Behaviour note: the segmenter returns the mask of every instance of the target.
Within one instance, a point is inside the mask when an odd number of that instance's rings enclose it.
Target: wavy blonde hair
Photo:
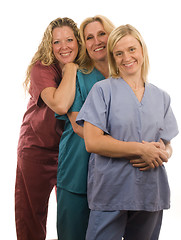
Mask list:
[[[136,28],[135,28],[129,24],[125,24],[127,25],[122,25],[113,30],[108,39],[108,49],[107,47],[108,52],[108,56],[109,72],[111,77],[118,78],[120,77],[113,54],[113,50],[117,42],[122,38],[127,35],[131,35],[132,36],[138,40],[142,48],[143,56],[143,62],[141,72],[141,76],[144,82],[146,82],[149,68],[149,60],[147,48],[145,43],[141,35]]]
[[[54,55],[53,50],[52,43],[53,39],[52,34],[53,30],[58,27],[68,26],[69,27],[73,30],[75,38],[77,39],[79,50],[80,51],[81,46],[81,42],[79,30],[76,23],[71,19],[66,17],[64,18],[58,18],[54,20],[49,24],[44,33],[44,35],[40,44],[37,51],[33,57],[30,64],[27,69],[26,73],[26,77],[24,82],[23,84],[25,88],[25,90],[29,91],[30,79],[31,71],[34,64],[39,60],[44,65],[49,66],[49,65],[57,63],[57,61]],[[75,60],[76,63],[79,56],[79,51],[78,54]]]
[[[96,21],[100,22],[103,26],[104,29],[108,35],[110,34],[115,27],[111,21],[106,17],[101,15],[95,15],[97,16],[87,18],[81,23],[80,28],[80,35],[82,43],[82,45],[78,61],[80,68],[83,72],[88,74],[89,73],[93,70],[94,66],[94,64],[88,53],[85,45],[85,41],[84,32],[85,28],[88,24]]]

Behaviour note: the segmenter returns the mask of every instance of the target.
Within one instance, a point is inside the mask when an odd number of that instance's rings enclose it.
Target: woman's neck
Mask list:
[[[132,75],[123,77],[123,78],[130,86],[133,90],[137,90],[144,87],[144,82],[141,76],[141,74],[134,74],[136,75]]]
[[[106,78],[110,77],[109,76],[108,62],[106,59],[105,61],[101,61],[95,62],[95,64],[94,65],[97,70],[102,73],[102,75]]]
[[[134,93],[136,96],[139,102],[141,102],[144,94],[145,89],[145,85],[144,82],[141,77],[137,78],[136,79],[133,75],[132,77],[126,78],[125,79],[123,78],[131,88]]]

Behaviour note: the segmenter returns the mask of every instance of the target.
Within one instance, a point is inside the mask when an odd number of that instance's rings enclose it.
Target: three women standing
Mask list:
[[[57,190],[58,211],[57,226],[59,239],[84,240],[89,216],[89,209],[87,201],[87,176],[89,153],[85,150],[83,128],[76,124],[75,120],[90,90],[95,83],[109,77],[107,53],[107,44],[108,36],[114,28],[113,24],[106,18],[101,15],[86,19],[81,25],[80,30],[82,41],[80,57],[78,57],[81,42],[76,24],[70,19],[66,18],[53,20],[48,26],[38,50],[29,67],[27,73],[26,85],[30,84],[29,92],[31,96],[21,129],[18,150],[18,159],[16,183],[16,223],[18,239],[45,239],[46,233],[46,222],[49,196],[52,189],[56,184],[58,145],[59,141],[59,156]],[[148,230],[148,226],[145,220],[151,220],[152,226],[149,231],[150,240],[157,239],[161,225],[162,209],[169,207],[169,191],[162,161],[167,161],[168,155],[159,142],[162,138],[167,147],[170,140],[177,133],[177,127],[170,108],[168,95],[152,85],[146,83],[148,58],[145,45],[137,31],[128,25],[129,31],[121,36],[121,27],[112,33],[109,42],[109,53],[110,71],[113,78],[96,85],[77,120],[85,120],[85,140],[88,151],[97,153],[91,155],[88,189],[91,214],[87,239],[95,239],[99,235],[101,239],[115,239],[124,235],[125,239],[136,235],[142,239],[144,231]],[[141,193],[156,186],[160,194],[155,202],[156,195],[146,198]],[[149,109],[147,98],[154,105],[157,98],[159,99],[159,113],[155,114]],[[142,232],[135,231],[135,221],[145,225]],[[113,221],[123,224],[123,228],[112,231]],[[102,220],[94,235],[92,229],[99,216]],[[63,122],[55,120],[53,111],[57,113],[56,117],[61,120],[66,120],[63,134]],[[152,179],[164,180],[158,181],[160,185],[155,185]],[[130,158],[140,158],[132,161],[134,165],[130,165]],[[129,185],[133,191],[126,192]],[[78,66],[75,62],[79,64],[81,69],[77,73]],[[168,190],[165,193],[161,192],[163,188]],[[172,120],[172,128],[168,119]],[[139,166],[142,171],[133,166]],[[150,214],[146,212],[154,212],[157,214]],[[142,188],[146,180],[146,187]],[[153,206],[153,202],[158,204]]]

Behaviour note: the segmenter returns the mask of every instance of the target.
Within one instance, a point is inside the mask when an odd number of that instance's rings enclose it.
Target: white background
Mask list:
[[[0,93],[0,107],[1,113],[0,118],[1,122],[0,127],[1,144],[0,147],[1,151],[0,184],[1,195],[0,200],[0,217],[1,225],[0,238],[4,238],[8,240],[16,240],[14,216],[14,190],[16,167],[16,151],[19,131],[23,115],[26,109],[27,99],[24,94],[22,86],[25,76],[25,72],[42,38],[44,32],[50,21],[58,17],[69,17],[79,24],[87,17],[98,14],[105,15],[117,26],[128,23],[136,27],[141,33],[144,38],[148,48],[151,68],[150,67],[149,81],[165,90],[170,94],[172,101],[172,107],[177,119],[179,127],[181,123],[180,97],[181,95],[180,87],[181,77],[180,73],[181,67],[181,26],[180,7],[179,0],[154,0],[150,1],[144,0],[138,0],[120,1],[113,0],[109,1],[93,0],[58,0],[33,0],[29,1],[23,0],[8,0],[0,3],[0,80],[1,84]],[[181,215],[181,189],[180,185],[181,181],[181,169],[180,149],[181,140],[179,134],[172,142],[174,153],[172,157],[166,165],[172,194],[171,197],[171,209],[165,212],[160,238],[160,240],[181,239],[180,233]],[[56,203],[53,190],[50,201],[47,231],[47,239],[56,238]]]

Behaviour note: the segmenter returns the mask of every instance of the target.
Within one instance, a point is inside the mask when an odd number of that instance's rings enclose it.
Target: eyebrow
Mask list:
[[[102,29],[96,32],[96,34],[98,34],[102,32],[106,33],[106,31]],[[87,36],[92,35],[94,36],[94,33],[91,33],[87,34]]]
[[[131,45],[133,46],[130,46],[126,49],[135,48],[136,48],[136,45]],[[118,50],[115,52],[123,52],[123,50]],[[114,53],[114,50],[113,51]]]
[[[71,38],[73,38],[75,36],[73,35],[66,37],[66,39]],[[61,38],[53,38],[53,40],[59,40]]]
[[[128,47],[130,48],[135,48],[137,46],[134,45],[132,46]]]
[[[74,37],[74,34],[71,35],[66,38]]]

